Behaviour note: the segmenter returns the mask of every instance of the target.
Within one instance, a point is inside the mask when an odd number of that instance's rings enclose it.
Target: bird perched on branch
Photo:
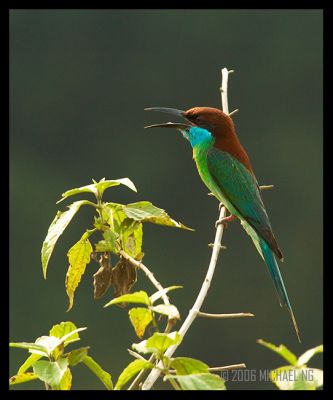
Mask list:
[[[164,112],[179,117],[185,118],[188,123],[175,123],[171,122],[147,126],[146,128],[174,128],[180,131],[185,138],[189,141],[193,149],[193,156],[201,179],[217,199],[226,207],[230,215],[217,223],[225,223],[238,218],[246,232],[248,233],[261,256],[267,265],[280,301],[280,306],[285,305],[289,312],[299,341],[300,341],[299,331],[283,280],[277,263],[276,258],[283,261],[283,256],[275,238],[261,195],[260,189],[248,156],[238,139],[232,119],[220,109],[205,107],[196,107],[183,111],[171,108],[153,107],[144,110]]]

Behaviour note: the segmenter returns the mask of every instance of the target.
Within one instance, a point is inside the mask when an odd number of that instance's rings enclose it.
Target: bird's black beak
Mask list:
[[[143,110],[148,111],[154,111],[167,113],[172,115],[180,117],[184,117],[184,111],[176,109],[163,107],[153,107],[149,108],[146,108]]]
[[[163,107],[153,107],[149,108],[145,108],[144,110],[147,111],[155,111],[167,113],[172,115],[175,116],[184,118],[184,111],[176,109]],[[167,122],[169,123],[155,124],[144,127],[147,128],[155,128],[162,127],[166,128],[185,129],[189,128],[192,125],[181,123],[177,123]]]

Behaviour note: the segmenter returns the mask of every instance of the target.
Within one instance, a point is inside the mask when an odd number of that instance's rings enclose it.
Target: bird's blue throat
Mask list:
[[[214,145],[215,140],[212,134],[207,130],[203,128],[197,127],[196,126],[185,130],[182,129],[181,132],[184,137],[185,138],[190,141],[192,147],[198,146],[198,145],[206,147],[210,147]]]

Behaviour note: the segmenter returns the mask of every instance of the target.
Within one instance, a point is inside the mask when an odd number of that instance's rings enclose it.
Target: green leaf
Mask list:
[[[64,231],[76,213],[82,205],[93,204],[88,201],[83,200],[72,203],[67,211],[62,212],[58,211],[56,216],[49,227],[47,235],[43,243],[41,251],[41,257],[43,273],[44,278],[46,279],[47,267],[56,243],[60,236]]]
[[[72,376],[71,372],[69,368],[67,368],[61,379],[59,386],[57,389],[60,390],[69,390],[71,389],[72,381]]]
[[[106,188],[117,186],[121,184],[126,186],[132,190],[136,192],[137,192],[137,190],[133,182],[128,178],[121,178],[123,179],[109,180],[105,180],[103,179],[99,182],[95,184],[96,187],[101,198]]]
[[[262,345],[270,349],[278,354],[282,357],[292,365],[297,365],[297,358],[295,354],[294,354],[283,345],[277,346],[274,345],[261,339],[260,338],[257,342]]]
[[[222,378],[214,374],[208,373],[198,373],[200,374],[180,375],[175,376],[173,375],[166,375],[163,380],[176,379],[183,390],[226,390],[225,384]]]
[[[68,360],[65,358],[61,358],[54,362],[42,360],[36,362],[33,366],[34,373],[38,375],[39,379],[40,379],[48,384],[53,388],[57,388],[60,384],[61,380],[66,372],[68,365]]]
[[[93,193],[97,198],[98,193],[96,188],[96,184],[91,184],[89,185],[83,186],[81,187],[68,190],[66,192],[62,193],[62,196],[60,200],[58,200],[56,204],[58,204],[67,198],[73,195],[82,193],[87,192]]]
[[[53,336],[61,339],[71,333],[70,337],[72,342],[72,339],[79,339],[79,334],[78,336],[77,329],[78,329],[75,324],[74,323],[70,321],[65,321],[67,322],[59,322],[61,323],[54,325],[50,330],[48,335]],[[67,341],[65,341],[65,346],[67,343]],[[82,328],[78,328],[81,330],[82,330]]]
[[[118,252],[116,247],[116,243],[117,235],[109,229],[109,230],[104,231],[103,234],[104,240],[102,240],[95,244],[96,253],[97,252],[113,252],[114,254],[118,254]]]
[[[109,373],[102,369],[102,368],[92,357],[88,356],[87,356],[83,358],[82,362],[97,376],[108,390],[112,390],[113,388],[111,375]]]
[[[284,366],[271,371],[270,376],[273,383],[281,390],[315,390],[319,387],[323,385],[323,371],[318,369],[310,368],[295,368],[294,366],[288,365],[289,366]]]
[[[150,311],[151,310],[157,313],[165,315],[171,320],[172,319],[180,319],[179,311],[178,310],[175,306],[170,304],[168,305],[165,304],[161,304],[153,307],[150,307]]]
[[[61,342],[65,343],[65,345],[66,345],[75,341],[80,340],[79,335],[76,333],[87,329],[87,327],[76,328],[75,330],[68,333],[61,338]]]
[[[140,222],[134,221],[126,217],[123,221],[120,227],[120,237],[122,248],[125,252],[134,258],[137,258],[141,254],[142,244],[142,238],[143,234],[142,225]]]
[[[141,304],[150,305],[150,302],[148,294],[144,291],[140,291],[132,293],[123,295],[113,299],[111,301],[104,305],[104,307],[106,307],[114,304],[126,302],[127,303],[137,303]]]
[[[117,203],[110,202],[106,203],[103,203],[102,212],[103,219],[109,224],[111,229],[115,232],[119,233],[120,234],[121,229],[121,225],[122,223],[127,217],[123,210],[123,205]]]
[[[98,195],[102,197],[104,190],[109,187],[116,186],[122,184],[128,187],[132,190],[136,192],[137,191],[134,184],[130,179],[126,178],[119,179],[115,180],[106,180],[103,177],[99,182],[93,181],[95,183],[77,188],[71,189],[63,193],[61,199],[56,203],[59,203],[65,199],[73,195],[82,193],[87,192],[93,193],[97,199]]]
[[[48,352],[46,348],[44,346],[36,344],[37,343],[28,343],[26,342],[14,343],[13,342],[8,345],[11,347],[21,348],[31,351],[29,352],[34,352],[35,354],[39,354],[43,356],[48,356]]]
[[[17,374],[17,375],[21,375],[25,373],[34,363],[42,357],[42,355],[38,354],[31,354],[21,366],[18,371]]]
[[[76,349],[66,354],[70,366],[74,366],[83,361],[83,360],[87,354],[89,347],[81,347],[83,348]]]
[[[62,341],[60,339],[53,336],[42,336],[36,339],[36,344],[43,346],[47,352],[48,356],[52,355],[56,360],[64,348]],[[30,351],[34,353],[41,354],[38,350],[32,350]]]
[[[38,375],[32,372],[23,372],[23,373],[15,375],[9,379],[9,384],[11,385],[18,384],[33,380],[38,379]]]
[[[67,254],[69,261],[70,265],[67,272],[66,277],[65,285],[67,294],[69,298],[69,305],[67,311],[71,309],[73,305],[74,295],[75,291],[78,286],[85,271],[86,266],[90,261],[90,257],[93,249],[89,240],[81,238],[78,242],[73,245]]]
[[[121,373],[115,386],[115,390],[120,390],[128,381],[142,370],[145,369],[151,369],[153,368],[153,364],[148,361],[144,360],[138,360],[140,359],[136,360],[135,360],[126,366],[126,367]]]
[[[170,286],[170,287],[162,289],[154,293],[150,298],[152,304],[160,298],[165,294],[172,290],[178,289],[179,288],[183,288],[183,286]]]
[[[311,349],[310,349],[303,354],[298,358],[297,365],[301,366],[307,363],[315,354],[324,352],[323,351],[323,345],[320,345],[316,347]]]
[[[140,353],[154,353],[161,354],[165,352],[169,347],[180,343],[182,338],[180,334],[177,331],[169,333],[160,333],[156,332],[148,339],[136,344],[132,344],[132,348]]]
[[[199,360],[187,357],[177,357],[172,360],[170,364],[170,367],[175,369],[177,375],[186,375],[202,373],[209,373],[209,369],[208,365]]]
[[[146,328],[152,320],[152,314],[150,310],[146,308],[139,307],[137,308],[133,308],[129,310],[129,318],[133,326],[136,333],[139,338],[142,338],[144,334]]]
[[[194,230],[172,219],[164,210],[154,206],[151,202],[145,201],[140,202],[132,203],[124,206],[124,211],[129,218],[139,221],[144,222],[149,222],[166,226],[175,227],[190,230]]]

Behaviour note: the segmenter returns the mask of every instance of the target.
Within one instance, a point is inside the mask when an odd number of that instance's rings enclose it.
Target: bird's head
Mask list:
[[[212,140],[217,137],[228,133],[228,129],[232,126],[232,119],[222,111],[218,109],[209,107],[195,107],[185,111],[171,108],[157,107],[153,107],[151,108],[146,108],[145,111],[157,111],[167,113],[177,117],[181,117],[185,119],[187,123],[178,123],[170,122],[146,126],[145,128],[156,128],[160,127],[167,128],[174,128],[180,131],[186,139],[190,141],[192,145],[209,138]]]

